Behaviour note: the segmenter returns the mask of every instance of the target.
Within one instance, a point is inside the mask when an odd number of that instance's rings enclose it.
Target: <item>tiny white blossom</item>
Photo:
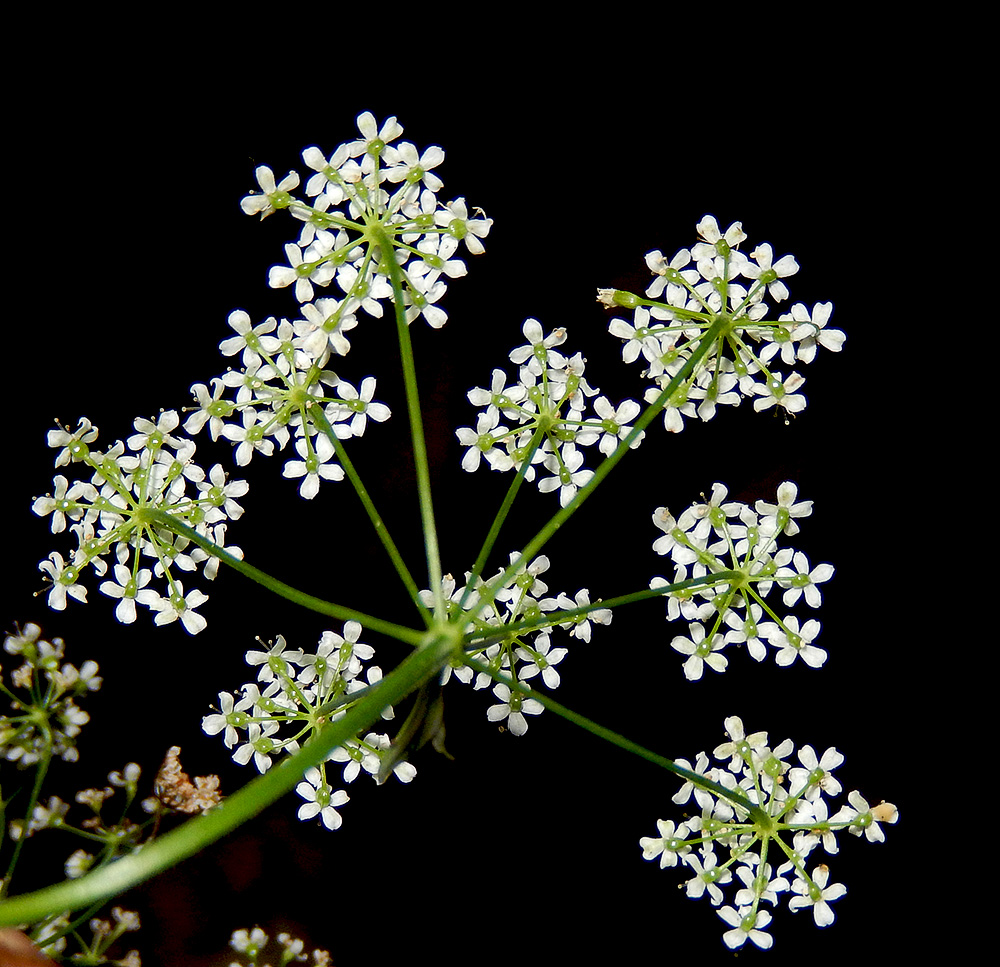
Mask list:
[[[349,801],[349,795],[343,790],[333,790],[323,779],[319,769],[313,766],[305,774],[305,779],[296,786],[296,792],[307,801],[298,809],[298,819],[306,820],[319,815],[324,826],[331,830],[338,829],[342,823],[342,818],[336,808]]]
[[[274,175],[271,169],[266,166],[258,166],[255,170],[255,176],[263,194],[251,194],[241,199],[241,208],[248,215],[259,214],[262,219],[274,212],[277,207],[287,207],[287,201],[282,197],[299,185],[299,174],[290,171],[276,186]]]
[[[491,706],[487,711],[488,721],[495,722],[507,721],[507,728],[515,735],[521,736],[527,731],[528,727],[524,714],[538,715],[543,711],[543,707],[537,700],[525,697],[519,693],[513,693],[505,683],[499,683],[494,686],[493,691],[496,697],[500,699],[500,704]]]
[[[639,844],[643,851],[643,859],[648,860],[659,859],[660,869],[676,866],[678,860],[690,852],[691,847],[686,845],[684,841],[689,832],[685,824],[675,825],[673,821],[657,820],[659,836],[655,837],[642,837]]]
[[[828,885],[830,870],[825,864],[821,864],[812,871],[812,884],[800,876],[792,885],[792,890],[799,895],[792,897],[789,901],[789,909],[794,911],[812,906],[815,924],[819,927],[828,926],[834,922],[835,915],[828,902],[838,899],[848,891],[843,884],[837,883]]]
[[[727,947],[735,949],[741,946],[748,938],[760,949],[769,949],[773,943],[773,936],[762,931],[772,920],[770,913],[764,910],[758,910],[755,917],[750,917],[750,907],[742,907],[737,910],[730,906],[725,906],[717,911],[719,916],[734,929],[724,932],[723,940]]]

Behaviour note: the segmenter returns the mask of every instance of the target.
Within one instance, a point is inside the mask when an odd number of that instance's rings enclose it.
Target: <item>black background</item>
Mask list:
[[[850,838],[828,865],[848,890],[828,931],[778,906],[770,955],[745,947],[740,957],[886,955],[907,948],[926,762],[938,753],[928,727],[949,682],[934,678],[938,615],[915,598],[908,568],[917,558],[938,449],[929,453],[914,376],[927,346],[899,273],[919,240],[947,197],[917,123],[917,92],[904,99],[889,67],[853,85],[842,67],[819,80],[800,63],[794,78],[665,63],[661,73],[568,62],[553,73],[531,68],[532,50],[498,79],[483,67],[483,53],[442,43],[442,68],[369,86],[343,68],[284,74],[236,48],[217,60],[199,51],[183,70],[167,48],[75,55],[59,64],[60,97],[31,99],[17,116],[17,278],[7,280],[17,313],[7,326],[8,450],[2,493],[11,526],[3,593],[5,628],[32,620],[67,640],[70,661],[99,660],[106,685],[89,703],[80,764],[55,770],[53,793],[101,783],[107,771],[137,760],[150,782],[168,745],[178,744],[191,774],[218,773],[231,792],[249,777],[199,725],[218,694],[251,679],[242,657],[257,635],[308,648],[331,623],[261,594],[239,576],[224,572],[209,590],[206,632],[116,623],[112,603],[91,587],[89,605],[48,611],[36,562],[69,545],[30,512],[30,499],[52,488],[47,429],[86,414],[101,430],[105,446],[130,432],[132,419],[190,403],[189,386],[224,371],[217,347],[231,309],[295,317],[292,293],[267,289],[267,271],[297,230],[281,213],[260,223],[239,211],[257,164],[306,171],[298,152],[314,143],[327,152],[354,135],[357,113],[396,114],[417,147],[444,146],[442,201],[461,195],[496,220],[482,256],[448,290],[446,328],[411,327],[425,404],[444,567],[460,575],[470,564],[508,481],[495,473],[463,474],[454,428],[475,421],[464,393],[505,361],[527,316],[569,330],[567,347],[588,357],[587,379],[616,401],[642,392],[637,368],[625,368],[594,289],[646,287],[645,252],[690,246],[702,215],[742,221],[750,239],[796,255],[802,270],[789,281],[793,302],[832,301],[847,347],[804,368],[809,408],[789,424],[744,406],[669,437],[660,425],[548,548],[550,588],[608,597],[642,587],[666,565],[652,553],[654,507],[679,511],[720,480],[738,500],[771,499],[778,482],[792,478],[816,508],[794,545],[837,569],[819,613],[829,660],[822,670],[757,665],[731,648],[728,673],[686,683],[658,602],[623,612],[564,660],[559,700],[663,754],[691,758],[723,741],[723,718],[738,713],[749,729],[844,752],[843,786],[899,805],[902,820],[879,846]],[[330,950],[338,967],[430,957],[437,963],[612,962],[704,949],[707,961],[730,959],[714,909],[677,892],[683,875],[642,861],[638,844],[660,818],[680,819],[673,778],[545,713],[518,739],[485,721],[488,695],[453,685],[446,694],[447,743],[455,762],[421,752],[411,786],[356,780],[338,833],[296,821],[293,795],[243,829],[122,900],[142,913],[144,964],[223,965],[230,931],[258,924]],[[324,484],[316,501],[302,502],[278,463],[256,457],[244,475],[251,483],[244,518],[228,530],[249,561],[304,589],[404,622],[416,620],[345,484]],[[395,417],[355,442],[351,453],[414,571],[421,558],[404,408],[390,323],[362,317],[339,375],[355,383],[373,373]],[[528,486],[517,508],[525,517],[499,542],[502,558],[541,524],[558,502]],[[366,633],[386,670],[404,656],[400,647]],[[206,464],[226,456],[202,444]]]

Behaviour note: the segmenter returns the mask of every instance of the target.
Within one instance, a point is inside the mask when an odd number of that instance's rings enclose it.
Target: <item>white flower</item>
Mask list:
[[[274,266],[269,270],[268,283],[271,288],[283,288],[295,283],[295,298],[302,303],[311,302],[314,296],[313,283],[326,287],[334,277],[336,270],[331,262],[321,261],[328,253],[318,238],[304,250],[294,243],[286,243],[284,247],[289,266]]]
[[[498,722],[507,720],[507,727],[513,734],[521,736],[529,729],[524,714],[538,715],[543,711],[543,707],[536,699],[527,698],[519,693],[512,693],[507,684],[497,683],[492,690],[501,703],[490,707],[487,711],[487,717],[490,722]]]
[[[66,861],[64,867],[66,875],[68,879],[74,879],[79,877],[89,870],[94,861],[94,856],[81,849],[76,849]]]
[[[746,736],[741,718],[737,716],[729,716],[724,721],[725,730],[731,741],[726,743],[722,743],[713,750],[713,755],[719,759],[730,758],[729,771],[738,774],[742,769],[745,761],[744,756],[749,755],[751,751],[758,751],[766,747],[768,739],[766,731],[759,731]]]
[[[883,822],[894,824],[898,819],[898,811],[892,803],[883,803],[873,808],[868,803],[856,790],[848,794],[849,806],[843,806],[830,820],[835,823],[850,822],[849,831],[854,835],[859,836],[863,833],[869,842],[884,842],[885,836],[879,824]]]
[[[483,455],[487,456],[496,449],[496,440],[493,431],[497,431],[496,437],[501,437],[507,432],[505,427],[498,427],[499,410],[491,405],[477,416],[476,430],[465,426],[456,430],[456,435],[461,445],[468,448],[463,456],[461,463],[462,469],[468,472],[473,472],[479,468]]]
[[[193,610],[208,600],[208,596],[196,588],[185,596],[182,583],[174,580],[170,596],[165,598],[148,589],[137,591],[137,599],[156,613],[154,623],[159,626],[174,622],[179,618],[186,631],[194,636],[207,626],[207,620]]]
[[[758,910],[756,916],[752,918],[749,907],[741,907],[738,911],[732,907],[726,906],[717,911],[719,916],[734,929],[724,932],[723,938],[725,945],[731,949],[735,949],[741,946],[749,938],[758,947],[762,949],[769,949],[773,943],[773,937],[769,934],[763,932],[762,928],[767,927],[771,920],[771,914],[764,910]]]
[[[632,427],[628,425],[640,414],[641,408],[635,401],[626,399],[615,409],[605,396],[600,396],[593,403],[595,412],[601,420],[599,450],[606,456],[610,456],[618,446],[619,440],[623,440],[631,431]],[[645,435],[644,431],[637,435],[630,445],[630,450],[638,447]]]
[[[797,354],[799,360],[808,363],[814,359],[817,345],[834,352],[840,352],[847,335],[841,330],[824,328],[832,315],[833,305],[829,302],[814,305],[811,315],[803,304],[797,303],[791,306],[790,313],[779,316],[779,321],[789,321],[797,324],[791,333],[791,339],[799,343]]]
[[[41,517],[52,513],[51,533],[60,533],[66,529],[66,516],[76,520],[83,516],[85,509],[74,505],[79,497],[91,503],[97,496],[97,490],[89,483],[77,481],[70,487],[68,479],[60,474],[53,478],[54,492],[51,496],[39,497],[33,502],[32,511]]]
[[[591,641],[592,629],[592,622],[602,625],[608,625],[612,622],[613,613],[611,609],[603,608],[590,611],[585,614],[577,615],[564,622],[559,626],[568,630],[571,637],[587,642]],[[580,589],[572,599],[562,592],[557,598],[556,607],[566,610],[584,607],[589,607],[591,603],[589,589]]]
[[[738,517],[744,505],[735,501],[726,501],[729,489],[721,483],[715,482],[712,487],[712,494],[705,503],[695,503],[682,513],[677,525],[681,531],[689,532],[689,536],[701,541],[707,540],[713,530],[718,534],[725,534],[725,520]],[[682,564],[691,562],[674,557],[675,563]]]
[[[319,769],[313,766],[305,774],[305,779],[296,786],[296,792],[307,801],[299,809],[297,815],[302,820],[310,819],[319,814],[324,825],[331,830],[339,828],[342,823],[342,818],[335,808],[349,801],[349,795],[343,790],[334,791],[323,779]]]
[[[685,861],[697,874],[685,884],[686,893],[689,898],[698,899],[707,892],[713,906],[718,906],[724,898],[720,885],[726,885],[731,881],[732,876],[729,868],[717,868],[717,858],[714,852],[703,853],[700,858],[693,853],[687,856]]]
[[[669,432],[674,433],[680,432],[684,429],[683,417],[691,418],[697,415],[695,405],[684,396],[679,398],[676,391],[663,408],[663,420],[665,429]],[[644,393],[644,400],[648,403],[653,403],[660,398],[671,377],[665,375],[658,380],[658,385],[647,389]]]
[[[448,232],[465,243],[467,250],[474,255],[482,254],[485,250],[480,239],[487,236],[494,220],[485,218],[468,219],[468,207],[463,196],[445,204],[444,209],[438,209],[435,213],[435,225],[447,228]]]
[[[276,207],[287,207],[288,201],[284,196],[290,191],[297,187],[299,183],[299,174],[290,171],[276,186],[272,170],[266,166],[260,166],[255,169],[255,176],[263,194],[251,194],[241,199],[241,208],[247,214],[251,215],[259,213],[262,219],[275,211]]]
[[[683,823],[676,827],[673,821],[657,820],[659,835],[656,837],[641,837],[639,844],[643,851],[643,859],[652,860],[659,857],[661,869],[675,866],[679,859],[690,853],[690,846],[685,845],[684,841],[689,832],[687,826]]]
[[[793,519],[812,515],[813,501],[797,501],[798,488],[794,482],[784,481],[777,487],[777,503],[767,502],[761,499],[756,501],[755,506],[757,513],[774,518],[775,528],[788,536],[793,536],[799,533],[799,528]]]
[[[268,770],[271,764],[271,755],[281,748],[271,737],[279,728],[277,721],[267,721],[262,723],[251,722],[248,727],[248,741],[238,748],[232,757],[234,761],[241,765],[247,764],[253,758],[258,771],[262,774]]]
[[[773,406],[777,405],[789,412],[794,414],[802,411],[806,405],[806,396],[794,392],[805,382],[805,378],[794,372],[782,380],[780,373],[773,374],[771,379],[765,384],[754,382],[749,386],[750,392],[760,398],[754,400],[753,406],[755,411],[761,412]]]
[[[623,340],[622,355],[624,363],[633,363],[641,353],[648,363],[656,363],[662,352],[660,339],[649,331],[651,322],[649,310],[644,307],[637,307],[634,312],[634,326],[618,318],[610,322],[608,330],[611,334]]]
[[[355,121],[363,139],[353,141],[348,144],[348,152],[352,158],[367,154],[372,146],[373,142],[379,141],[386,144],[398,138],[403,133],[403,127],[397,121],[395,116],[388,117],[380,128],[371,112],[366,111],[359,115]]]
[[[554,476],[540,479],[538,485],[540,492],[547,493],[559,489],[560,506],[564,507],[574,498],[579,487],[585,486],[594,475],[593,471],[582,467],[584,454],[572,444],[566,444],[561,449],[561,462],[556,454],[549,454],[542,463]]]
[[[343,303],[333,298],[324,298],[301,306],[302,319],[293,322],[293,328],[297,338],[295,344],[297,348],[301,348],[315,360],[323,360],[327,351],[346,356],[350,349],[350,343],[343,333],[356,328],[359,322],[353,312],[348,312],[348,302],[352,308],[357,305],[356,300],[347,300]]]
[[[439,146],[431,146],[419,155],[416,146],[409,142],[401,142],[395,146],[397,164],[386,171],[386,178],[389,182],[396,183],[406,180],[408,184],[406,191],[407,197],[413,197],[410,193],[418,191],[421,183],[431,192],[438,192],[443,186],[443,181],[429,170],[443,162],[445,153]]]
[[[714,255],[717,251],[717,243],[723,239],[729,247],[736,246],[746,239],[747,235],[742,231],[742,222],[735,222],[731,224],[724,234],[720,230],[715,216],[707,213],[696,226],[696,231],[706,244],[700,243],[696,244],[693,249],[693,254],[696,259],[700,259]]]
[[[215,464],[208,473],[209,481],[197,483],[203,499],[207,499],[214,507],[206,515],[205,522],[209,524],[217,523],[226,518],[237,520],[243,515],[243,509],[234,498],[243,496],[249,491],[249,484],[245,481],[239,480],[227,481],[227,474],[220,464]]]
[[[699,280],[699,273],[694,269],[684,269],[691,263],[692,253],[687,249],[681,249],[668,261],[659,249],[648,252],[645,258],[646,265],[656,277],[646,290],[647,298],[664,301],[673,305],[683,305],[687,295],[683,283],[693,285]],[[664,288],[667,294],[663,297]]]
[[[800,268],[792,255],[785,255],[772,265],[773,252],[770,243],[761,243],[748,257],[756,262],[748,261],[742,265],[742,273],[752,279],[758,279],[766,284],[770,296],[777,301],[783,301],[789,297],[789,291],[780,279],[791,276]]]
[[[333,415],[339,420],[349,419],[351,435],[357,437],[363,435],[369,417],[377,422],[383,422],[389,419],[391,412],[387,405],[377,402],[372,402],[376,386],[376,379],[370,376],[363,379],[360,391],[346,381],[339,381],[336,387],[340,400],[336,405],[336,411]]]
[[[832,774],[832,770],[843,763],[844,757],[835,747],[828,748],[818,760],[811,744],[800,747],[798,758],[804,768],[795,767],[789,770],[788,777],[789,790],[792,795],[800,795],[811,801],[815,801],[823,794],[833,797],[839,795],[842,789],[840,782]]]
[[[434,281],[429,287],[425,287],[430,280],[416,276],[411,279],[411,284],[405,292],[407,305],[405,317],[408,324],[422,314],[429,326],[436,329],[441,328],[447,323],[447,313],[441,308],[435,304],[441,299],[447,290],[446,284],[440,280]]]
[[[813,869],[812,884],[800,876],[792,885],[792,890],[798,895],[789,899],[789,908],[793,911],[812,906],[815,923],[819,927],[828,926],[834,922],[835,915],[828,902],[835,900],[847,893],[846,887],[839,883],[827,885],[830,869],[823,863]]]
[[[382,761],[380,755],[391,748],[391,741],[388,735],[384,734],[369,733],[365,738],[365,742],[379,750],[378,754],[373,753],[365,759],[363,766],[377,781]],[[401,782],[406,784],[412,781],[418,770],[407,760],[403,759],[396,762],[392,769],[393,774]]]
[[[784,619],[784,628],[773,622],[765,622],[759,626],[759,633],[766,637],[771,645],[779,649],[774,659],[779,666],[786,667],[792,664],[797,657],[801,657],[804,663],[814,668],[819,668],[827,659],[827,651],[812,644],[813,639],[818,635],[821,627],[819,622],[814,619],[807,621],[800,629],[798,620],[793,614]]]
[[[362,764],[367,760],[374,759],[373,767],[366,766],[366,771],[378,773],[379,761],[377,755],[362,748],[356,740],[351,740],[333,750],[327,758],[330,762],[346,763],[342,775],[343,783],[352,783],[361,772]]]
[[[232,424],[225,424],[221,433],[228,439],[238,444],[236,449],[235,460],[238,466],[247,466],[256,450],[269,457],[274,451],[274,444],[271,440],[266,438],[267,428],[266,424],[258,422],[257,410],[247,406],[242,412],[243,427]]]
[[[60,448],[54,463],[57,468],[83,460],[89,452],[88,444],[92,443],[98,437],[98,429],[86,418],[81,418],[75,432],[59,426],[47,433],[47,445],[52,448]]]
[[[706,664],[716,672],[724,672],[728,664],[727,658],[719,653],[726,644],[723,634],[715,634],[711,640],[705,640],[705,628],[701,623],[696,622],[691,624],[691,639],[679,635],[671,641],[671,647],[682,654],[689,656],[683,665],[685,676],[690,682],[701,679]]]
[[[176,410],[169,410],[161,413],[155,423],[142,417],[136,418],[133,422],[134,427],[138,432],[128,437],[126,443],[130,450],[137,452],[143,449],[156,450],[165,445],[175,449],[180,449],[189,443],[171,435],[180,423],[179,415]]]
[[[309,177],[306,187],[306,193],[310,198],[318,195],[325,190],[330,199],[329,204],[337,204],[343,199],[343,191],[336,182],[329,179],[326,173],[328,168],[335,172],[346,164],[349,158],[348,145],[340,145],[334,153],[327,159],[317,147],[311,146],[303,150],[302,155],[304,162],[317,173]]]
[[[226,691],[218,693],[220,712],[204,716],[202,720],[202,727],[206,734],[215,735],[224,730],[223,740],[226,748],[233,748],[239,740],[238,728],[247,728],[248,720],[246,709],[251,708],[253,703],[253,697],[242,699],[234,704],[234,696]]]
[[[300,665],[304,656],[300,649],[286,650],[287,642],[283,635],[278,634],[267,651],[257,650],[250,650],[245,655],[245,661],[252,667],[261,666],[257,678],[258,682],[267,683],[274,681],[276,676],[292,676],[290,664]]]
[[[236,336],[225,338],[219,345],[220,352],[225,356],[231,356],[241,352],[244,367],[250,371],[261,364],[260,350],[277,348],[264,341],[275,338],[267,336],[277,328],[277,320],[273,317],[269,317],[254,327],[249,316],[243,309],[231,312],[227,320],[228,325],[236,332]]]
[[[296,440],[295,448],[304,460],[289,460],[284,464],[283,475],[287,478],[303,478],[299,491],[301,496],[307,499],[312,499],[318,494],[321,480],[341,481],[344,477],[344,469],[338,464],[334,463],[335,453],[333,445],[325,435],[319,434],[312,441],[312,449],[304,436]]]
[[[191,385],[191,391],[198,405],[198,409],[191,413],[183,425],[186,432],[194,436],[208,423],[210,436],[213,441],[217,440],[224,427],[224,417],[230,416],[234,409],[233,404],[221,399],[222,394],[227,387],[223,379],[213,378],[211,395],[206,384],[198,383]]]
[[[134,623],[136,616],[135,604],[138,592],[148,584],[151,578],[151,571],[146,568],[140,568],[133,579],[131,570],[122,564],[116,564],[113,570],[117,584],[109,579],[100,585],[99,590],[106,595],[119,600],[115,610],[116,618],[122,623],[127,624]]]
[[[772,877],[772,872],[770,864],[764,864],[762,868],[759,862],[755,865],[740,865],[736,870],[736,875],[744,884],[744,888],[737,891],[735,901],[738,907],[750,906],[755,902],[765,901],[776,907],[778,900],[778,894],[789,890],[789,882],[782,876]]]
[[[66,563],[58,552],[51,552],[48,559],[39,563],[38,567],[53,581],[47,599],[48,605],[55,610],[65,610],[68,596],[85,603],[87,596],[87,589],[77,583],[80,571],[76,566]]]
[[[532,376],[541,377],[543,369],[543,363],[554,366],[558,366],[564,364],[564,357],[559,352],[551,352],[552,348],[565,342],[566,338],[566,330],[560,328],[545,337],[539,321],[529,317],[522,326],[522,333],[528,341],[527,345],[519,346],[508,355],[511,361],[518,365],[525,365]]]
[[[746,644],[747,650],[754,660],[760,662],[766,657],[767,649],[759,639],[760,629],[759,620],[763,613],[762,607],[752,602],[747,618],[743,618],[735,611],[729,610],[725,613],[724,620],[731,630],[726,633],[726,643]]]
[[[244,929],[234,931],[231,937],[230,945],[235,950],[242,953],[252,952],[252,956],[256,958],[260,951],[268,942],[268,936],[260,927],[255,927],[251,932]]]
[[[800,799],[789,821],[810,828],[797,830],[793,837],[793,845],[800,857],[804,857],[810,853],[814,847],[821,843],[826,853],[833,855],[839,852],[835,829],[826,828],[830,818],[827,803],[822,797],[818,796],[813,801],[806,798]],[[798,787],[791,782],[791,790],[794,794]],[[782,869],[791,869],[794,864],[788,863]]]
[[[521,667],[518,674],[521,679],[531,678],[541,673],[545,685],[552,690],[560,685],[560,676],[554,666],[560,662],[568,653],[568,648],[551,648],[550,634],[541,631],[534,639],[530,647],[519,647],[516,653],[526,664]]]

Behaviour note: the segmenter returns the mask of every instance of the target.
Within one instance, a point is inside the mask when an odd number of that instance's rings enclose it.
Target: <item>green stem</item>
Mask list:
[[[683,778],[746,811],[754,822],[768,820],[763,810],[738,793],[697,773],[680,766],[672,760],[651,751],[617,733],[567,708],[548,696],[535,690],[526,690],[524,685],[499,672],[493,671],[489,666],[467,657],[465,663],[477,671],[488,675],[496,681],[507,685],[512,691],[536,700],[547,709],[599,737]]]
[[[26,808],[22,834],[15,842],[12,855],[0,887],[0,898],[4,897],[9,890],[11,879],[22,849],[29,835],[29,826],[36,806],[39,800],[42,786],[51,763],[53,747],[53,741],[52,732],[47,720],[39,725],[45,736],[45,747],[39,759],[32,788]],[[0,828],[0,836],[6,829],[6,822]]]
[[[380,265],[385,267],[390,277],[406,395],[428,571],[429,584],[435,599],[435,616],[441,620],[445,614],[445,604],[441,584],[442,570],[430,486],[429,462],[426,449],[412,347],[403,299],[401,270],[396,259],[393,245],[383,228],[375,230],[375,240],[381,251]]]
[[[337,436],[318,403],[309,408],[310,418],[326,435],[333,445],[339,461],[343,467],[366,511],[378,537],[388,554],[409,595],[426,622],[429,617],[429,613],[419,596],[419,591],[413,578],[375,506],[347,454],[343,444]]]
[[[147,511],[149,519],[157,525],[185,537],[235,570],[279,595],[305,608],[343,620],[357,620],[367,628],[415,646],[421,643],[423,637],[421,632],[390,622],[351,608],[333,603],[298,590],[237,558],[202,535],[185,523],[162,510]]]
[[[579,489],[571,501],[557,512],[527,544],[518,558],[507,567],[496,586],[503,587],[517,571],[522,562],[531,562],[541,549],[555,533],[584,503],[630,449],[632,444],[659,414],[678,387],[696,372],[698,365],[714,344],[728,321],[720,317],[704,334],[696,347],[678,372],[639,418],[629,433],[620,441],[615,451],[600,464],[591,479]],[[488,604],[483,600],[469,615],[474,618]]]
[[[570,619],[598,610],[612,610],[617,607],[649,599],[693,587],[708,586],[714,583],[723,583],[742,577],[741,571],[719,571],[652,589],[645,589],[617,597],[599,600],[583,606],[559,611],[545,612],[534,618],[526,618],[497,627],[496,634],[481,635],[477,633],[467,637],[467,641],[481,647],[536,627],[559,625]]]
[[[331,751],[377,721],[383,709],[402,700],[409,693],[437,675],[455,647],[453,637],[443,634],[432,636],[426,634],[421,637],[422,645],[366,694],[341,718],[324,726],[315,739],[225,800],[222,805],[145,845],[140,850],[80,878],[7,900],[0,904],[0,926],[13,926],[37,922],[50,913],[76,909],[119,894],[196,853],[256,815],[295,786],[301,779],[306,770],[323,762]]]
[[[473,589],[476,578],[480,576],[495,543],[500,530],[509,513],[532,459],[542,440],[543,432],[539,426],[534,432],[526,450],[525,455],[497,513],[473,567],[465,588],[459,602],[459,609],[464,608],[465,603]]]

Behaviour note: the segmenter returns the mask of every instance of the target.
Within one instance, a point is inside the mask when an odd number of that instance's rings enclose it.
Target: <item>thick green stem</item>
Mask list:
[[[306,770],[324,761],[331,751],[372,725],[386,707],[396,703],[438,673],[454,648],[454,639],[444,634],[430,638],[424,634],[423,644],[359,700],[343,717],[325,726],[315,739],[225,800],[222,805],[168,833],[134,853],[86,875],[33,893],[0,902],[0,927],[34,923],[51,913],[76,909],[119,894],[201,850],[254,816],[294,787],[301,779]]]

